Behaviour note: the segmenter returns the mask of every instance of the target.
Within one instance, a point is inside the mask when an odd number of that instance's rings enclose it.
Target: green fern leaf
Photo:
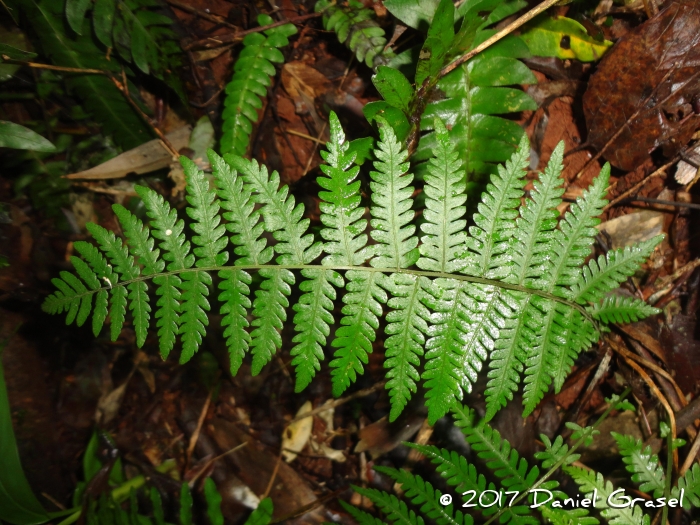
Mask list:
[[[608,252],[606,256],[601,255],[598,259],[592,259],[588,264],[583,266],[583,271],[577,280],[573,283],[569,298],[581,304],[588,302],[594,303],[600,301],[606,293],[614,289],[636,271],[648,258],[658,244],[663,240],[664,236],[660,235],[632,246],[629,246]]]
[[[387,525],[383,521],[351,505],[344,501],[339,499],[338,502],[355,520],[359,525]]]
[[[569,446],[564,443],[562,436],[557,436],[553,443],[545,434],[540,434],[540,437],[545,446],[545,450],[534,454],[535,458],[541,461],[541,464],[544,469],[548,469],[552,467],[561,460],[565,459],[565,464],[570,464],[579,459],[581,454],[569,454]]]
[[[628,435],[623,435],[616,432],[610,432],[617,443],[619,451],[628,471],[633,474],[631,480],[640,484],[640,490],[644,492],[652,492],[655,498],[661,497],[665,489],[665,476],[656,454],[652,454],[650,446],[644,447],[642,441]]]
[[[231,241],[236,246],[234,253],[240,256],[235,262],[236,266],[244,265],[267,264],[273,256],[273,249],[266,246],[266,240],[261,237],[264,231],[263,224],[260,220],[260,212],[255,209],[250,188],[246,186],[233,168],[210,149],[208,155],[212,166],[221,207],[227,211],[222,216],[229,222],[226,227],[233,234]],[[223,316],[221,325],[227,327],[224,332],[229,350],[231,374],[236,375],[252,340],[246,329],[250,326],[246,315],[252,304],[249,299],[252,277],[244,270],[223,270],[218,273],[222,280],[220,286],[222,293],[219,297],[223,304],[220,311]]]
[[[636,322],[647,317],[660,313],[660,310],[649,305],[645,302],[637,298],[620,296],[607,296],[599,303],[587,309],[595,319],[607,324],[616,323],[629,323]]]
[[[189,269],[194,265],[194,255],[190,253],[190,242],[185,240],[184,229],[184,221],[178,220],[176,211],[169,206],[162,197],[152,190],[139,186],[135,186],[135,190],[143,200],[147,213],[151,220],[152,236],[160,241],[160,247],[163,252],[162,258],[167,262],[166,266],[167,272]],[[181,306],[183,282],[179,275],[168,274],[155,277],[153,282],[158,286],[157,293],[160,297],[157,303],[158,309],[156,313],[160,351],[163,358],[167,358],[175,343],[177,335],[180,331],[182,306]]]
[[[359,494],[366,497],[376,505],[386,514],[388,519],[395,523],[405,525],[424,525],[424,520],[412,510],[408,509],[406,503],[400,500],[395,496],[376,489],[366,488],[359,487],[352,485],[353,490]]]
[[[451,407],[455,420],[455,424],[464,434],[467,440],[479,456],[501,481],[502,485],[509,490],[525,491],[533,486],[539,475],[539,468],[535,466],[528,470],[528,465],[526,459],[520,457],[516,450],[512,448],[507,440],[502,440],[499,432],[484,422],[474,425],[474,416],[469,408],[456,404]]]
[[[353,166],[356,155],[350,152],[337,116],[332,112],[329,119],[331,138],[327,145],[328,151],[321,153],[327,164],[321,165],[321,169],[326,176],[316,179],[320,186],[326,190],[319,193],[321,214],[320,220],[326,227],[320,231],[325,241],[324,250],[328,254],[322,261],[323,266],[358,266],[364,263],[371,254],[366,246],[368,238],[365,232],[368,222],[362,218],[365,209],[360,206],[360,182],[355,180],[359,172],[359,166]],[[337,349],[331,362],[334,396],[340,396],[363,370],[363,364],[367,363],[382,312],[381,303],[387,302],[386,293],[377,285],[381,279],[380,274],[367,275],[362,272],[350,271],[346,274],[348,292],[344,298],[343,316],[333,344]]]
[[[373,181],[370,185],[372,191],[371,224],[373,228],[370,235],[378,244],[375,248],[375,255],[370,262],[373,267],[382,268],[406,268],[416,263],[419,257],[418,238],[414,235],[416,227],[410,223],[414,217],[412,193],[414,188],[409,185],[414,177],[408,173],[407,152],[397,140],[393,130],[383,118],[377,117],[380,124],[380,137],[375,154],[378,160],[374,164],[376,171],[371,171],[370,175]]]
[[[325,0],[318,0],[315,5],[315,12],[323,12],[323,22],[325,30],[335,31],[339,41],[351,49],[355,54],[359,62],[365,62],[367,66],[372,67],[386,63],[392,55],[391,51],[384,51],[386,40],[384,31],[374,19],[375,15],[373,10],[364,7],[362,3],[354,0],[350,0],[346,6],[337,5]]]
[[[445,127],[441,120],[435,119],[436,145],[433,158],[428,162],[428,172],[425,177],[425,210],[423,216],[426,222],[421,225],[421,229],[425,235],[421,238],[420,257],[416,263],[419,268],[439,272],[453,273],[464,267],[464,262],[457,256],[461,254],[466,238],[465,230],[466,222],[463,218],[466,212],[465,174],[461,168],[461,162]]]
[[[507,252],[516,224],[517,212],[523,192],[523,179],[528,168],[529,144],[527,137],[523,136],[517,150],[504,166],[498,166],[498,174],[493,176],[482,197],[482,201],[478,206],[478,211],[474,216],[475,225],[469,228],[469,235],[466,240],[466,246],[469,251],[464,254],[466,264],[463,273],[490,278],[498,278],[506,275],[510,258]]]
[[[221,149],[223,153],[234,153],[241,156],[245,155],[249,142],[253,124],[258,120],[257,110],[262,108],[262,100],[267,94],[267,89],[276,73],[273,63],[283,63],[285,58],[278,49],[288,45],[288,37],[296,33],[296,27],[292,24],[285,24],[260,33],[249,33],[243,40],[243,48],[235,64],[233,77],[226,87],[225,109],[222,115],[223,122],[222,127]],[[274,21],[267,15],[261,13],[258,17],[259,26],[270,25]]]
[[[692,506],[697,508],[700,507],[700,464],[694,463],[692,467],[681,477],[679,478],[676,486],[671,489],[671,497],[683,502],[683,508],[688,509]]]
[[[387,323],[386,334],[390,336],[384,342],[386,359],[384,365],[388,370],[386,376],[388,380],[386,387],[389,391],[391,403],[390,421],[395,421],[417,388],[416,383],[420,378],[417,368],[420,364],[420,356],[424,354],[423,346],[425,342],[424,334],[428,332],[427,322],[430,318],[430,313],[424,304],[428,297],[426,290],[430,283],[428,279],[405,274],[393,274],[381,284],[394,296],[387,302],[390,310],[386,317]]]
[[[259,502],[257,507],[246,521],[244,525],[267,525],[271,522],[273,513],[273,503],[271,498],[267,497]]]
[[[385,467],[377,466],[376,471],[387,475],[396,481],[404,492],[405,497],[410,499],[412,504],[420,507],[420,511],[440,525],[471,525],[473,521],[472,517],[468,515],[464,515],[459,511],[454,511],[452,504],[444,506],[440,502],[441,492],[433,488],[431,484],[420,477],[409,472],[403,469],[399,470]]]
[[[599,509],[602,516],[609,519],[608,523],[612,525],[649,525],[650,521],[649,517],[643,514],[642,509],[636,505],[630,506],[626,505],[616,508],[608,506],[608,499],[614,490],[612,483],[606,482],[601,474],[578,467],[568,466],[563,469],[570,475],[579,486],[581,491],[586,493],[585,497],[590,499],[593,494],[593,489],[597,490],[597,495],[595,507]],[[620,505],[619,500],[616,504]]]

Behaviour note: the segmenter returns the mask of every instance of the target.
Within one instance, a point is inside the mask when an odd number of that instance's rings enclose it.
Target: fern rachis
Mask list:
[[[185,224],[162,198],[146,188],[138,188],[151,222],[146,227],[123,208],[115,208],[127,237],[126,244],[99,226],[89,226],[101,249],[84,242],[75,244],[87,263],[75,262],[80,279],[63,274],[55,280],[58,289],[43,305],[49,313],[68,312],[68,321],[86,322],[95,295],[93,326],[97,333],[110,310],[113,339],[119,336],[127,307],[133,314],[138,344],[143,344],[152,313],[156,319],[162,355],[166,358],[179,334],[182,340],[181,362],[189,360],[200,345],[208,323],[213,272],[219,272],[219,296],[233,373],[239,369],[247,352],[252,355],[252,372],[256,375],[282,346],[280,331],[287,320],[292,289],[300,272],[300,300],[294,305],[296,330],[291,351],[299,390],[306,386],[320,368],[326,345],[336,349],[331,364],[334,394],[339,395],[362,373],[376,339],[384,339],[391,418],[395,419],[416,390],[419,379],[425,381],[431,423],[446,414],[453,402],[469,391],[483,365],[489,363],[487,401],[489,418],[513,395],[524,369],[526,412],[532,411],[552,381],[559,388],[579,352],[593,344],[607,322],[648,316],[656,311],[640,301],[612,300],[605,295],[634,272],[652,251],[659,238],[611,253],[582,265],[590,247],[608,176],[606,171],[558,223],[554,211],[560,199],[560,149],[525,204],[521,206],[529,146],[526,141],[488,185],[469,230],[465,232],[463,168],[442,122],[435,123],[438,146],[426,182],[426,207],[420,240],[416,232],[412,181],[404,150],[389,125],[383,125],[372,173],[369,228],[360,198],[357,166],[335,115],[331,115],[331,135],[322,176],[320,240],[309,232],[309,220],[286,186],[280,188],[279,175],[256,163],[230,154],[222,158],[210,152],[215,188],[192,163],[184,159],[192,243],[185,239]],[[155,283],[158,302],[152,308],[146,282]],[[333,303],[339,297],[344,302],[340,319],[333,318]],[[383,313],[388,321],[383,335],[377,334]],[[259,272],[261,281],[254,286],[251,272]]]

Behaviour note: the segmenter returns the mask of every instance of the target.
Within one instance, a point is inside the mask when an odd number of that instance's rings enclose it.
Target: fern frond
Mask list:
[[[243,40],[243,48],[235,64],[233,77],[226,87],[224,105],[221,145],[222,153],[234,153],[241,156],[245,155],[249,142],[253,124],[258,121],[258,109],[262,108],[262,98],[267,95],[267,89],[276,73],[273,63],[284,63],[284,57],[278,48],[288,45],[288,37],[296,33],[296,27],[292,24],[285,24],[260,33],[247,34]],[[270,15],[260,14],[257,21],[260,27],[274,23]]]
[[[538,181],[534,181],[534,188],[530,194],[531,198],[520,209],[520,216],[516,221],[516,226],[511,247],[512,257],[510,274],[504,281],[532,287],[533,282],[537,282],[547,267],[547,263],[551,257],[552,243],[551,244],[552,232],[556,229],[558,214],[557,207],[562,201],[561,197],[564,192],[560,175],[563,169],[564,144],[562,140],[554,150],[545,170]]]
[[[648,525],[650,521],[649,517],[643,514],[642,510],[638,505],[630,506],[626,505],[620,508],[615,508],[608,505],[608,499],[614,490],[612,483],[608,481],[606,482],[601,474],[578,467],[568,466],[563,469],[570,475],[579,486],[581,491],[586,493],[586,498],[591,498],[595,489],[597,492],[595,507],[599,509],[602,516],[608,518],[610,525]],[[620,505],[619,500],[616,504]]]
[[[478,212],[473,216],[475,225],[469,228],[469,235],[466,240],[466,247],[470,250],[464,255],[466,263],[462,273],[490,278],[504,277],[508,270],[509,257],[507,250],[516,225],[515,220],[518,215],[517,209],[523,194],[524,178],[529,160],[529,140],[523,135],[517,150],[505,166],[498,166],[498,174],[493,176],[478,206]]]
[[[362,3],[355,0],[350,0],[347,5],[338,5],[325,0],[318,0],[315,5],[315,12],[323,12],[323,23],[326,30],[335,31],[339,41],[347,46],[350,50],[354,52],[359,62],[365,62],[367,66],[372,67],[386,63],[392,54],[384,49],[386,43],[385,32],[374,19],[374,10],[366,8]]]
[[[632,297],[628,297],[616,295],[604,297],[603,301],[587,309],[594,319],[598,320],[606,324],[619,323],[619,324],[636,322],[647,317],[660,313],[659,309],[651,306],[642,300]]]
[[[592,259],[588,264],[583,266],[583,271],[572,285],[569,298],[581,304],[586,302],[595,303],[602,299],[605,294],[614,289],[636,271],[648,258],[658,244],[663,240],[664,236],[660,235],[653,238],[639,243],[633,246],[628,246],[608,252],[605,256],[601,255],[597,259]]]
[[[527,308],[523,313],[528,324],[535,336],[527,350],[525,361],[525,374],[523,396],[524,411],[523,416],[532,412],[544,396],[551,383],[555,357],[567,344],[556,331],[556,323],[558,303],[533,297],[529,302]]]
[[[408,509],[406,503],[400,500],[395,496],[376,489],[366,488],[359,487],[352,485],[353,490],[362,496],[366,497],[381,509],[387,516],[387,518],[395,523],[405,525],[424,525],[424,520],[412,510]]]
[[[423,347],[428,329],[427,323],[431,314],[424,304],[427,297],[426,287],[430,287],[428,279],[404,274],[391,274],[382,285],[394,296],[388,302],[390,310],[386,317],[387,325],[385,332],[389,337],[384,341],[386,359],[384,365],[388,370],[386,376],[388,380],[386,387],[389,391],[391,404],[390,421],[395,421],[411,398],[411,394],[416,392],[416,383],[420,378],[417,368],[420,364],[420,357],[424,352]]]
[[[676,499],[681,500],[681,490],[683,490],[683,508],[689,509],[691,505],[695,507],[700,507],[700,466],[698,463],[694,463],[692,467],[681,477],[679,478],[676,486],[671,489],[671,496]]]
[[[559,434],[553,442],[544,434],[540,434],[540,437],[545,446],[545,451],[535,452],[534,457],[540,461],[543,469],[549,469],[561,460],[565,458],[565,464],[570,464],[579,459],[581,454],[569,454],[569,446],[565,444],[563,438]]]
[[[454,485],[456,492],[463,494],[462,499],[469,504],[471,500],[464,494],[470,491],[479,496],[487,491],[497,492],[497,487],[491,482],[487,484],[486,478],[481,474],[477,472],[476,467],[456,452],[438,448],[430,445],[420,445],[412,443],[406,443],[406,445],[419,451],[436,465],[436,470],[450,487]],[[539,522],[533,517],[527,515],[531,513],[527,505],[507,506],[500,519],[500,523],[525,524],[535,524]],[[495,506],[485,508],[478,506],[484,516],[489,516],[501,510]]]
[[[343,500],[338,499],[338,502],[355,520],[359,525],[386,525],[386,523],[375,517],[349,504]]]
[[[441,119],[435,119],[436,137],[436,146],[433,157],[429,161],[423,190],[426,196],[423,217],[426,221],[420,227],[425,235],[421,238],[420,257],[416,263],[419,268],[432,271],[453,273],[461,268],[465,263],[457,257],[462,251],[466,236],[465,232],[466,222],[463,218],[466,212],[465,174],[454,146]]]
[[[484,422],[475,425],[472,411],[468,408],[455,403],[451,408],[456,426],[462,431],[466,438],[478,455],[501,481],[502,485],[510,490],[526,491],[533,486],[539,475],[539,468],[535,466],[528,470],[528,464],[526,458],[521,458],[516,450],[511,447],[508,441],[502,439],[500,433]]]
[[[369,263],[374,267],[404,269],[416,263],[419,257],[418,238],[414,235],[416,227],[410,223],[416,213],[412,210],[413,202],[412,195],[414,188],[408,185],[413,181],[413,175],[407,173],[409,167],[407,152],[397,140],[394,131],[386,121],[378,117],[380,125],[380,138],[374,153],[378,160],[374,164],[376,171],[371,171],[372,205],[370,209],[372,230],[370,235],[378,244],[375,248],[375,254]]]
[[[413,474],[404,469],[397,470],[392,468],[378,466],[374,468],[378,472],[383,473],[395,480],[400,485],[405,497],[410,499],[411,503],[420,507],[420,511],[440,525],[472,525],[473,519],[468,515],[463,515],[461,511],[454,511],[452,503],[446,506],[442,505],[439,501],[442,495],[441,491],[434,489],[430,483],[424,480],[418,475]]]
[[[546,506],[539,507],[541,514],[547,521],[553,525],[597,525],[600,521],[594,517],[588,515],[588,511],[585,509],[566,509],[554,508]]]
[[[652,492],[655,498],[662,497],[665,487],[665,475],[656,454],[652,454],[650,446],[644,447],[642,441],[633,437],[633,436],[620,434],[616,432],[610,432],[617,443],[619,451],[628,471],[633,474],[631,480],[640,484],[640,490],[646,492]]]

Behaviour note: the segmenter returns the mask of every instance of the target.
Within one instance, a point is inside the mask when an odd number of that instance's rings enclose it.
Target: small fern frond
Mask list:
[[[569,454],[569,446],[565,444],[563,438],[559,434],[553,442],[544,434],[540,434],[540,437],[545,446],[545,451],[535,452],[534,457],[540,461],[543,468],[545,469],[549,469],[561,460],[565,459],[564,465],[567,465],[572,463],[580,458],[580,454]]]
[[[602,302],[587,308],[593,318],[606,324],[619,323],[619,324],[636,322],[647,317],[661,313],[659,309],[648,305],[645,301],[632,297],[627,297],[616,295],[612,295],[604,298]]]
[[[569,298],[581,304],[586,302],[593,303],[600,301],[606,293],[616,288],[621,283],[636,272],[639,268],[648,258],[658,244],[663,240],[664,236],[660,235],[653,238],[639,243],[633,246],[628,246],[608,252],[605,256],[601,255],[597,259],[592,259],[588,264],[583,266],[583,270],[572,286]]]
[[[644,447],[642,441],[633,437],[633,436],[620,434],[616,432],[610,432],[617,443],[619,451],[627,470],[633,474],[631,480],[640,484],[640,490],[646,492],[652,492],[655,498],[662,497],[665,487],[665,475],[656,454],[652,454],[650,446]]]
[[[455,424],[462,431],[466,438],[478,455],[501,481],[502,485],[509,490],[525,491],[533,486],[539,475],[539,468],[535,466],[528,470],[528,464],[526,458],[521,458],[516,450],[512,448],[508,441],[502,439],[500,433],[484,422],[475,425],[472,411],[468,408],[455,403],[452,408]]]
[[[375,155],[378,159],[374,164],[376,171],[371,171],[372,205],[370,209],[372,230],[370,235],[378,244],[375,248],[375,255],[370,262],[371,266],[386,268],[408,268],[419,259],[418,238],[414,235],[416,227],[411,223],[414,217],[412,193],[414,189],[410,184],[413,180],[413,175],[407,173],[409,167],[407,152],[398,141],[393,129],[384,119],[378,117],[381,138],[375,150]]]
[[[429,311],[424,304],[427,294],[426,289],[429,285],[428,279],[406,274],[393,274],[385,279],[383,286],[394,296],[387,302],[390,310],[386,317],[387,325],[385,332],[389,337],[384,341],[386,359],[384,365],[388,370],[386,376],[388,380],[386,385],[391,403],[390,421],[395,421],[417,388],[415,383],[421,378],[417,369],[420,365],[420,358],[424,353],[423,347],[428,329]]]
[[[413,474],[404,469],[397,470],[392,468],[377,466],[375,470],[388,476],[400,484],[406,498],[410,499],[412,504],[418,506],[423,514],[435,521],[439,525],[472,525],[473,519],[468,515],[463,515],[461,511],[455,511],[452,504],[446,505],[440,504],[441,491],[434,489],[430,483],[424,480],[418,475]]]
[[[616,502],[619,507],[612,507],[608,505],[608,499],[615,490],[611,482],[605,481],[602,475],[591,470],[590,471],[579,467],[568,466],[563,468],[574,480],[579,486],[581,491],[586,493],[586,498],[591,498],[595,489],[597,492],[597,497],[595,503],[595,507],[600,510],[601,515],[609,520],[609,525],[649,525],[650,521],[649,517],[643,514],[642,509],[636,505],[631,506],[622,504],[619,500]],[[616,501],[613,497],[611,501]]]
[[[343,500],[337,500],[346,512],[347,512],[354,518],[358,525],[386,525],[386,523],[375,517],[351,505]]]
[[[588,515],[588,511],[585,509],[561,509],[544,506],[540,508],[542,515],[547,521],[553,525],[597,525],[600,521],[594,517]]]
[[[478,211],[474,216],[475,225],[469,228],[470,235],[466,241],[466,246],[470,251],[465,254],[466,264],[463,273],[490,278],[501,278],[506,275],[510,258],[507,253],[509,242],[516,226],[515,219],[519,216],[517,211],[523,192],[523,179],[529,164],[529,141],[524,134],[514,155],[506,162],[505,167],[498,165],[498,174],[493,176],[482,197],[482,201],[478,206]]]
[[[458,259],[458,255],[463,251],[463,245],[466,239],[464,216],[466,212],[465,174],[454,146],[442,121],[435,118],[436,146],[433,157],[428,161],[428,171],[425,177],[425,185],[423,190],[426,196],[423,217],[426,221],[420,227],[425,235],[421,238],[420,257],[416,263],[419,268],[432,271],[453,273],[459,270],[464,264],[463,260]]]
[[[386,514],[387,518],[396,524],[405,525],[424,525],[423,518],[407,507],[406,503],[400,500],[395,496],[376,489],[358,487],[353,485],[352,487],[354,491],[370,500]]]
[[[292,24],[286,24],[266,30],[264,33],[250,33],[243,38],[243,49],[235,63],[233,77],[226,87],[224,105],[221,145],[222,153],[234,153],[241,156],[245,155],[254,123],[258,121],[258,109],[262,108],[262,100],[267,94],[267,89],[276,73],[273,63],[283,63],[285,58],[278,49],[288,45],[288,37],[296,33],[296,27]],[[261,13],[258,17],[258,25],[263,26],[273,24],[273,19],[268,15]]]
[[[362,3],[355,0],[350,0],[347,5],[338,5],[327,0],[318,0],[315,5],[315,12],[323,12],[323,23],[326,30],[335,32],[340,42],[344,44],[354,52],[359,62],[365,62],[367,66],[372,67],[386,63],[393,53],[384,50],[386,42],[385,32],[374,19],[374,10],[366,8]]]
[[[516,226],[512,242],[512,257],[510,274],[504,281],[532,287],[541,277],[547,267],[547,263],[551,257],[552,246],[551,241],[552,235],[557,225],[558,212],[557,207],[562,201],[561,197],[564,192],[560,175],[563,169],[564,142],[562,140],[554,150],[545,170],[538,181],[534,181],[534,188],[524,206],[520,207],[520,216],[516,221]]]
[[[700,464],[694,463],[692,467],[684,475],[678,479],[677,485],[671,489],[671,497],[681,501],[681,494],[683,494],[683,508],[689,509],[691,505],[697,508],[700,507]]]

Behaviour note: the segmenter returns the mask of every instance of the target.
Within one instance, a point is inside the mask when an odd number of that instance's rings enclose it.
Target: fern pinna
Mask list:
[[[72,258],[79,277],[64,271],[54,282],[58,289],[43,305],[49,313],[67,312],[67,322],[84,323],[93,309],[93,328],[97,334],[108,314],[115,340],[130,309],[138,344],[143,345],[151,317],[155,316],[162,356],[167,358],[179,335],[182,341],[181,362],[187,362],[201,345],[208,321],[216,271],[221,313],[231,359],[231,372],[235,375],[248,352],[252,357],[252,373],[257,375],[283,345],[280,331],[287,320],[292,287],[298,285],[302,295],[293,307],[296,332],[291,350],[298,391],[305,387],[320,368],[327,346],[334,348],[331,370],[334,394],[340,395],[361,375],[378,338],[384,341],[392,421],[397,417],[423,380],[431,423],[446,414],[452,404],[470,390],[484,363],[488,362],[487,417],[492,417],[513,395],[523,375],[525,414],[532,411],[552,384],[558,392],[579,353],[592,345],[609,322],[639,319],[657,311],[636,298],[606,295],[637,270],[662,238],[611,251],[588,262],[608,181],[608,166],[559,221],[557,207],[562,201],[561,177],[563,145],[557,147],[549,164],[524,201],[529,147],[525,137],[514,155],[491,179],[469,229],[465,226],[465,169],[442,121],[435,119],[436,146],[425,177],[423,223],[416,229],[412,180],[406,151],[383,119],[370,178],[371,198],[369,228],[360,194],[359,169],[335,114],[330,115],[330,137],[320,178],[321,222],[320,239],[309,232],[309,219],[276,173],[255,162],[229,153],[222,158],[210,151],[215,187],[194,163],[183,157],[192,240],[185,240],[185,223],[163,198],[148,188],[137,187],[151,221],[148,227],[121,206],[115,206],[127,243],[98,225],[88,226],[99,247],[80,241],[74,247],[85,259]],[[153,308],[146,282],[152,280],[158,300]],[[334,301],[342,299],[341,315],[334,319]],[[258,271],[260,279],[252,294],[253,272]],[[378,335],[381,315],[387,327]]]
[[[229,152],[244,156],[249,143],[253,125],[258,119],[258,109],[262,108],[262,98],[267,95],[267,89],[276,73],[273,63],[284,63],[284,57],[278,48],[288,45],[288,37],[296,33],[296,27],[292,24],[286,24],[266,30],[263,34],[259,32],[246,35],[243,40],[243,47],[234,66],[234,73],[225,90],[226,96],[224,101],[225,109],[222,115],[223,123],[222,128],[221,149],[224,154]],[[260,26],[270,25],[274,21],[269,15],[260,14],[257,19]]]

